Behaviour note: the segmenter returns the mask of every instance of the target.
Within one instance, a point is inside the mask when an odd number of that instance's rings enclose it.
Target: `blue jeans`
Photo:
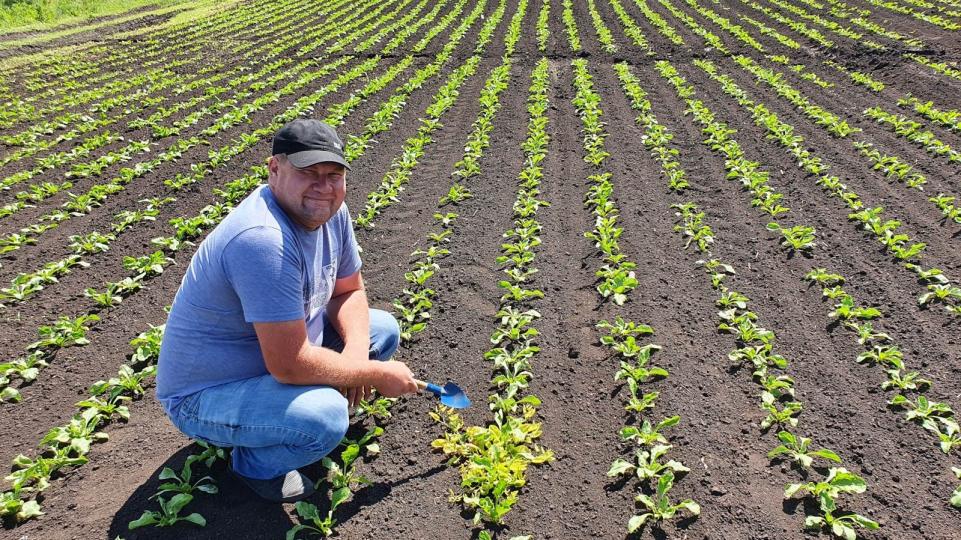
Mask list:
[[[337,390],[328,386],[307,386],[282,384],[269,374],[204,389],[184,398],[171,417],[175,426],[187,436],[224,447],[232,447],[232,467],[238,473],[249,478],[270,479],[315,462],[335,449],[348,430],[349,416],[347,399]],[[391,357],[399,345],[399,325],[392,315],[384,311],[370,309],[370,358],[384,361]],[[325,320],[321,346],[341,351],[344,343],[329,321]]]

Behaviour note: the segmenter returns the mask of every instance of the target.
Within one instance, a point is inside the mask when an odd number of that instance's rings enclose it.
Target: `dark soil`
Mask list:
[[[582,159],[581,124],[572,104],[573,82],[561,2],[551,1],[549,147],[543,171],[542,245],[537,250],[535,285],[544,292],[531,391],[541,398],[542,445],[554,451],[555,462],[528,470],[528,483],[496,538],[532,534],[537,538],[624,538],[640,484],[606,477],[611,461],[634,453],[617,435],[621,427],[641,421],[622,409],[627,389],[612,377],[619,364],[598,341],[597,322],[619,316],[654,326],[655,362],[671,375],[644,388],[661,393],[650,420],[679,414],[682,422],[668,432],[672,456],[692,469],[679,477],[671,496],[700,502],[702,515],[648,526],[637,535],[644,538],[778,539],[813,537],[802,527],[809,503],[782,498],[785,484],[804,480],[796,469],[766,457],[777,438],[760,430],[759,389],[746,369],[732,368],[726,354],[736,347],[733,337],[717,332],[716,296],[693,248],[685,251],[670,204],[695,201],[718,236],[712,253],[738,269],[726,284],[747,295],[763,326],[774,331],[804,407],[801,431],[842,456],[846,468],[865,477],[868,492],[844,498],[845,506],[882,523],[881,530],[858,535],[870,539],[949,539],[961,537],[957,510],[949,506],[958,456],[941,454],[932,436],[886,405],[892,394],[881,390],[882,370],[854,362],[861,349],[852,333],[829,323],[830,302],[801,278],[814,266],[844,274],[848,293],[886,314],[877,326],[894,337],[910,366],[935,382],[928,397],[957,406],[961,391],[959,321],[940,309],[917,307],[921,284],[848,219],[845,206],[825,194],[691,59],[706,57],[783,120],[870,206],[883,205],[913,238],[929,243],[926,263],[961,278],[961,227],[946,223],[927,198],[940,191],[961,195],[961,169],[864,120],[860,111],[879,103],[892,110],[907,91],[942,108],[961,108],[961,84],[892,53],[872,53],[839,37],[836,49],[823,50],[739,1],[701,2],[733,20],[745,13],[805,44],[794,52],[744,26],[773,54],[787,54],[836,86],[823,90],[768,61],[680,1],[671,1],[735,50],[778,70],[806,96],[864,130],[861,135],[918,167],[932,182],[923,194],[890,182],[872,170],[847,140],[835,140],[778,96],[705,43],[657,2],[648,2],[686,41],[680,46],[669,43],[630,1],[620,0],[656,51],[650,57],[628,40],[608,1],[596,5],[619,48],[613,57],[600,47],[586,3],[575,3],[575,18],[608,129],[606,169],[613,173],[623,252],[636,263],[639,285],[624,307],[602,301],[594,287],[601,258],[583,233],[593,228],[593,215],[583,204],[592,168]],[[421,378],[457,380],[475,403],[463,416],[472,425],[489,423],[490,363],[484,359],[498,306],[502,233],[510,227],[527,120],[526,102],[531,71],[540,57],[534,26],[542,1],[531,0],[480,175],[467,181],[474,196],[459,205],[457,227],[431,286],[438,292],[429,328],[397,355]],[[152,499],[162,467],[179,468],[195,447],[168,421],[151,392],[131,405],[131,421],[107,425],[108,441],[93,445],[87,465],[59,473],[40,500],[45,516],[16,526],[5,522],[0,538],[278,538],[297,522],[293,506],[261,503],[218,462],[211,471],[221,493],[199,494],[187,509],[206,516],[206,528],[184,525],[128,531],[127,524],[158,504]],[[471,514],[447,500],[460,489],[459,472],[429,446],[443,431],[428,416],[433,400],[419,395],[398,401],[380,442],[382,452],[359,467],[371,482],[335,513],[340,538],[477,538]],[[0,461],[37,453],[36,444],[51,427],[67,422],[91,383],[114,375],[130,353],[129,340],[152,324],[161,324],[195,247],[177,253],[176,264],[102,317],[86,347],[61,350],[35,383],[22,388],[23,402],[2,405]],[[466,81],[403,192],[369,230],[358,230],[370,304],[385,310],[402,293],[411,252],[423,246],[480,107],[478,98],[488,73],[501,62],[507,25],[518,3],[512,0],[475,74]],[[83,291],[123,277],[122,256],[148,253],[153,237],[170,234],[169,218],[193,215],[214,199],[214,189],[263,162],[271,142],[265,139],[181,194],[151,223],[134,226],[101,254],[24,303],[2,309],[0,342],[5,358],[16,358],[34,338],[37,326],[91,309]],[[707,148],[685,105],[652,64],[666,58],[697,88],[697,97],[733,128],[748,158],[761,162],[795,222],[818,230],[818,247],[811,257],[787,255],[746,192],[725,178],[722,159]],[[321,79],[140,179],[89,215],[73,218],[32,245],[2,257],[4,282],[67,254],[70,235],[106,228],[116,212],[141,206],[138,200],[167,193],[163,182],[242,134],[250,132],[333,78]],[[480,20],[439,74],[410,96],[401,114],[352,166],[346,203],[356,215],[417,128],[435,91],[449,73],[472,54]],[[641,141],[643,135],[611,65],[619,60],[630,61],[660,120],[671,132],[692,186],[683,194],[672,193]],[[875,22],[924,40],[938,62],[959,58],[958,34],[854,0],[848,4],[873,10]],[[474,3],[470,1],[458,19],[396,81],[358,107],[339,128],[342,138],[362,133],[366,119],[418,68],[430,62]],[[829,58],[882,79],[889,87],[878,97],[821,62]],[[0,221],[3,234],[29,225],[67,199],[59,196]],[[316,118],[367,84],[364,77],[319,102]],[[230,68],[242,63],[255,70],[271,60],[220,56],[215,44],[202,53]],[[138,42],[110,68],[119,79],[136,63]],[[961,149],[961,136],[932,126],[939,139]],[[201,43],[226,37],[180,34],[171,37]],[[269,45],[271,34],[262,28],[244,38]],[[32,165],[30,159],[3,167],[3,176]],[[164,107],[204,92],[169,95]],[[401,58],[384,57],[371,79]],[[317,464],[304,471],[314,479],[325,473]],[[305,18],[300,30],[325,21]],[[78,181],[75,193],[97,182]],[[323,496],[311,499],[326,513]],[[497,6],[489,0],[484,21]]]

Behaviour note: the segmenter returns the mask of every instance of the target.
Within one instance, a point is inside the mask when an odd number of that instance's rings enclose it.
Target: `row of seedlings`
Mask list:
[[[572,51],[577,54],[582,52],[582,48],[575,19],[571,0],[563,0],[562,4],[563,6],[562,18],[565,26],[568,43]]]
[[[539,50],[543,55],[547,50],[548,41],[550,37],[549,23],[550,11],[550,0],[542,0],[542,5],[538,15],[536,26],[537,45]]]
[[[595,217],[595,229],[585,233],[603,256],[603,264],[596,274],[602,280],[597,289],[604,300],[609,299],[616,305],[623,305],[629,294],[638,284],[633,271],[637,264],[628,260],[617,243],[624,229],[617,226],[618,212],[613,193],[612,174],[601,167],[608,156],[603,143],[607,135],[601,121],[600,95],[596,93],[586,60],[578,59],[573,62],[575,95],[572,102],[582,121],[584,160],[591,165],[594,172],[587,178],[591,184],[584,205],[591,208]],[[680,422],[680,416],[673,416],[654,424],[645,419],[640,426],[625,426],[620,432],[621,440],[636,446],[632,460],[618,459],[612,463],[607,476],[636,476],[641,482],[634,500],[643,510],[627,520],[628,533],[635,533],[650,520],[657,521],[675,518],[682,509],[697,517],[700,513],[700,505],[689,499],[673,503],[669,495],[677,474],[689,472],[689,468],[667,456],[671,448],[661,431]],[[654,379],[668,377],[667,371],[650,363],[653,353],[661,347],[653,344],[640,345],[637,338],[654,333],[650,327],[618,317],[613,322],[601,321],[596,326],[607,332],[599,340],[617,356],[620,368],[615,374],[614,381],[625,379],[630,394],[625,409],[638,414],[654,406],[658,396],[657,392],[644,392],[639,396],[640,385]]]
[[[765,15],[770,19],[789,28],[798,34],[803,36],[817,46],[829,49],[834,47],[835,43],[816,30],[809,27],[804,23],[790,18],[773,9],[759,4],[753,0],[740,0],[743,4]]]
[[[609,54],[615,54],[618,49],[613,40],[612,34],[600,15],[598,11],[594,0],[588,0],[588,7],[598,40],[601,44],[602,49]]]
[[[294,507],[300,521],[287,534],[291,540],[302,534],[321,534],[328,536],[334,532],[336,509],[350,498],[355,489],[366,483],[357,470],[357,459],[361,453],[374,454],[379,451],[377,440],[384,432],[383,425],[376,425],[357,441],[346,439],[342,443],[345,447],[339,461],[328,457],[322,461],[328,471],[327,478],[318,481],[318,489],[325,481],[330,487],[330,505],[326,515],[321,514],[316,505],[303,500]],[[444,230],[439,234],[431,234],[427,237],[433,244],[426,250],[415,251],[412,256],[417,258],[405,278],[409,284],[404,290],[405,300],[394,300],[394,306],[399,312],[402,343],[409,343],[414,333],[425,329],[432,305],[433,290],[427,287],[427,282],[440,267],[436,261],[450,253],[442,246],[449,241],[456,214],[449,213],[445,215],[435,213],[435,217],[446,218]],[[465,161],[473,148],[478,152],[475,160],[489,143],[489,134],[494,116],[499,106],[497,97],[506,87],[506,80],[509,75],[509,56],[505,56],[506,70],[495,68],[481,93],[482,110],[474,124],[470,141],[483,138],[481,145],[476,147],[469,143]],[[506,4],[502,1],[493,15],[481,30],[479,45],[472,58],[477,58],[489,42],[504,13]],[[379,397],[371,402],[362,404],[362,410],[370,417],[383,422],[390,418],[389,408],[393,401]],[[512,19],[505,39],[508,51],[512,52],[519,35],[520,22],[526,11],[527,1],[522,1]],[[459,69],[465,72],[459,79],[458,86],[476,70],[476,62],[467,62]],[[423,321],[413,331],[406,309],[416,311],[415,319]],[[441,199],[441,207],[447,201]]]
[[[549,62],[543,57],[532,71],[527,105],[529,116],[526,139],[523,144],[524,163],[513,208],[514,226],[502,235],[507,240],[497,261],[507,278],[499,283],[505,291],[501,298],[495,328],[490,338],[492,347],[483,356],[493,363],[495,369],[491,384],[496,390],[487,399],[493,415],[492,421],[484,426],[467,426],[458,413],[441,405],[429,415],[447,431],[431,444],[449,457],[448,464],[459,468],[462,493],[452,494],[451,502],[460,502],[468,512],[473,512],[474,525],[484,522],[497,527],[518,501],[520,491],[527,484],[526,471],[532,465],[540,465],[554,460],[552,451],[537,444],[542,432],[541,423],[535,420],[541,400],[528,391],[533,373],[532,363],[539,351],[535,324],[541,315],[536,309],[536,301],[544,297],[542,291],[531,287],[537,269],[534,265],[542,227],[536,218],[539,208],[549,203],[539,199],[543,170],[542,164],[547,154]],[[485,528],[478,533],[478,538],[490,540],[493,535]],[[516,536],[511,540],[529,540],[532,536]]]
[[[905,361],[903,352],[891,336],[875,327],[877,321],[885,315],[877,308],[860,306],[852,296],[843,289],[845,278],[839,274],[832,273],[823,268],[814,268],[804,276],[805,280],[818,285],[822,291],[822,297],[831,301],[834,309],[827,315],[854,335],[864,350],[855,358],[858,363],[876,365],[885,371],[888,379],[880,385],[883,390],[896,392],[894,396],[888,403],[891,407],[903,410],[907,420],[920,426],[937,438],[940,450],[946,455],[956,448],[961,448],[961,430],[952,407],[946,403],[930,400],[923,394],[932,388],[933,384],[930,380],[923,378],[919,372],[910,370]],[[961,485],[951,493],[949,502],[952,506],[961,508]],[[961,475],[961,469],[952,466],[952,472],[956,475]]]
[[[455,206],[472,197],[472,193],[464,182],[481,172],[479,160],[490,143],[490,135],[496,115],[500,108],[500,94],[507,88],[513,61],[509,55],[505,55],[503,63],[493,69],[486,80],[479,97],[481,108],[468,136],[462,159],[456,163],[452,176],[454,180],[448,191],[438,201],[438,211],[434,215],[440,230],[427,234],[428,248],[412,252],[412,266],[404,276],[408,285],[393,303],[400,326],[402,343],[410,343],[417,334],[424,331],[428,325],[435,292],[428,284],[440,269],[439,260],[451,253],[445,246],[450,242],[459,214],[443,209],[448,205]],[[512,20],[505,40],[512,49],[520,30],[519,24],[527,5],[527,0],[522,0]]]
[[[628,533],[634,533],[651,521],[662,521],[680,518],[683,510],[693,516],[700,516],[700,505],[691,499],[672,500],[670,492],[679,473],[686,473],[691,470],[674,459],[662,460],[672,448],[665,434],[667,429],[678,424],[681,419],[678,414],[654,422],[647,417],[637,425],[625,426],[619,433],[623,442],[632,441],[636,447],[633,460],[617,459],[611,465],[608,476],[632,475],[651,485],[641,484],[647,489],[635,496],[635,501],[642,505],[643,511],[630,517],[627,524]],[[615,374],[615,380],[625,380],[628,392],[624,409],[635,417],[655,407],[660,394],[641,386],[656,380],[669,378],[669,371],[651,363],[652,357],[661,347],[652,343],[638,344],[639,337],[652,335],[654,331],[650,326],[627,321],[617,317],[613,322],[603,321],[597,327],[605,330],[607,335],[601,337],[601,342],[617,355],[621,367]],[[673,137],[655,117],[650,101],[626,63],[622,62],[613,66],[634,110],[639,111],[635,121],[644,128],[643,142],[654,160],[658,162],[671,190],[679,192],[688,186],[685,173],[676,159],[680,152],[668,144]]]

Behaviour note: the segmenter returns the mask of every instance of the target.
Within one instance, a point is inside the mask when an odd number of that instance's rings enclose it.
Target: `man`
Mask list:
[[[282,127],[274,137],[267,185],[255,190],[209,234],[193,257],[173,303],[160,352],[157,379],[157,395],[175,426],[188,436],[232,448],[231,468],[256,494],[270,501],[293,502],[313,494],[312,482],[296,470],[334,451],[348,428],[348,410],[376,389],[382,396],[395,397],[418,390],[411,372],[404,363],[388,360],[397,348],[400,333],[395,318],[383,311],[369,309],[360,270],[361,260],[344,199],[347,166],[339,137],[329,125],[316,120],[295,120]]]

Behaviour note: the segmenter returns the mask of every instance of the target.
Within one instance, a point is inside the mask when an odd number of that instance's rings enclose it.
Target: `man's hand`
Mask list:
[[[373,383],[378,392],[385,397],[398,397],[405,394],[418,392],[419,390],[415,381],[413,374],[407,366],[402,362],[390,360],[390,361],[379,362],[380,368],[377,379]]]

